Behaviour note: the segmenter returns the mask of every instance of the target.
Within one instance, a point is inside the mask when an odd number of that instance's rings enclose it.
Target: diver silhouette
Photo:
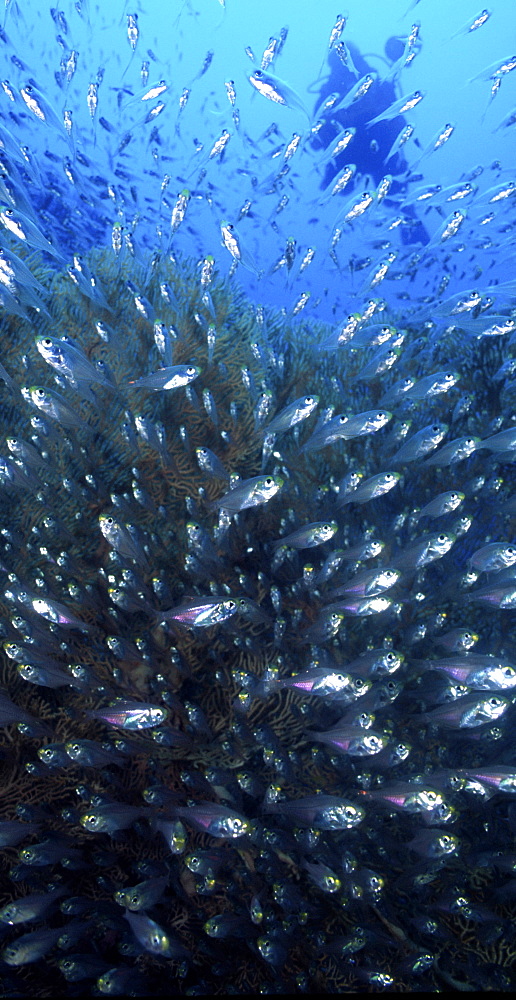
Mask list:
[[[319,91],[315,109],[315,118],[325,121],[314,140],[318,147],[328,148],[341,129],[353,127],[356,131],[348,147],[327,164],[321,186],[325,190],[348,162],[356,165],[356,172],[347,190],[359,187],[375,187],[387,173],[393,178],[387,202],[394,198],[397,204],[407,195],[407,175],[410,168],[402,150],[388,157],[401,131],[409,123],[402,115],[368,125],[374,118],[393,104],[399,96],[394,79],[382,79],[380,75],[352,43],[345,43],[357,75],[342,63],[334,49],[328,53],[329,71]],[[427,244],[429,236],[410,204],[403,207],[403,215],[406,221],[401,230],[403,242]],[[339,102],[368,74],[372,74],[375,78],[367,93],[349,106],[335,111],[324,108],[324,103],[332,94],[339,93]],[[375,60],[382,59],[390,69],[403,54],[404,46],[400,40],[393,37],[385,45],[385,57],[374,56]]]

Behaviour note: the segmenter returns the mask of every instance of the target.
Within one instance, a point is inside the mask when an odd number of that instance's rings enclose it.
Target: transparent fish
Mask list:
[[[263,807],[267,813],[274,813],[285,816],[297,824],[321,830],[338,830],[351,829],[359,825],[365,815],[365,811],[359,806],[339,797],[321,794],[290,800],[268,803]]]
[[[44,414],[43,415],[58,423],[63,427],[69,429],[76,429],[83,428],[87,425],[78,415],[75,409],[58,393],[52,390],[40,386],[22,387],[22,395]]]
[[[469,558],[469,565],[480,572],[495,572],[511,566],[516,563],[516,545],[504,542],[492,542],[476,550]]]
[[[195,805],[176,808],[176,812],[189,825],[200,832],[218,839],[237,839],[250,833],[253,825],[242,815],[224,806],[211,802],[201,802]]]
[[[401,478],[401,474],[396,472],[384,472],[371,477],[359,483],[357,487],[341,498],[339,494],[337,501],[337,506],[340,507],[350,503],[357,503],[362,504],[385,494],[395,487]]]
[[[261,69],[256,69],[248,78],[252,86],[263,96],[274,103],[298,110],[304,114],[308,121],[310,121],[310,116],[299,96],[285,83],[277,77],[270,73],[265,72]]]
[[[169,711],[164,707],[142,702],[134,702],[119,700],[112,705],[104,709],[89,710],[88,715],[92,718],[100,720],[110,725],[129,731],[137,731],[161,725],[167,717]]]
[[[173,621],[188,628],[206,628],[225,621],[238,612],[238,604],[235,599],[203,598],[185,600],[182,604],[165,612],[160,612],[160,616],[163,621]]]
[[[508,699],[500,695],[491,695],[487,697],[479,695],[467,695],[459,698],[450,705],[440,706],[425,714],[424,720],[429,723],[453,729],[470,729],[485,725],[499,719],[507,710],[511,704]]]
[[[272,421],[265,427],[264,433],[269,434],[275,434],[282,433],[306,419],[314,411],[317,406],[320,398],[313,394],[297,399],[288,405],[274,417]]]
[[[499,690],[510,689],[516,685],[516,668],[507,660],[488,654],[467,653],[462,656],[456,656],[435,660],[422,661],[427,669],[442,671],[452,678],[474,690]]]
[[[219,509],[234,513],[269,502],[283,487],[285,481],[279,476],[259,476],[240,483],[213,503],[213,509]]]
[[[353,726],[338,726],[326,732],[310,732],[311,738],[326,744],[335,750],[351,757],[365,757],[374,756],[387,746],[389,738],[379,733]]]
[[[12,943],[3,948],[1,955],[4,962],[11,966],[23,966],[37,961],[51,950],[57,942],[61,932],[61,929],[50,929],[46,928],[30,932],[19,937]]]
[[[135,380],[131,380],[127,383],[134,388],[147,388],[155,390],[169,390],[188,385],[198,377],[201,371],[199,367],[192,365],[178,365],[164,368]]]
[[[459,491],[452,490],[440,494],[432,500],[417,512],[417,518],[426,517],[435,518],[443,516],[457,509],[465,498],[465,494]]]
[[[408,462],[412,462],[425,457],[439,445],[448,431],[448,424],[437,422],[421,429],[405,441],[401,447],[390,460],[400,465]]]
[[[318,522],[307,525],[294,531],[278,540],[274,543],[276,547],[283,545],[287,545],[292,548],[299,549],[311,548],[323,544],[331,539],[336,533],[338,529],[338,525],[336,521],[330,521],[326,522]]]

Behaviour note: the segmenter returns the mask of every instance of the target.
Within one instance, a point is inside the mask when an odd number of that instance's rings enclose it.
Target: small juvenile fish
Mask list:
[[[457,509],[465,498],[465,494],[459,491],[448,491],[440,494],[436,497],[417,512],[418,519],[425,516],[432,518],[440,517]]]
[[[99,371],[88,359],[79,347],[66,340],[62,340],[44,335],[39,335],[35,339],[37,349],[46,362],[58,371],[62,375],[72,382],[80,381],[100,383],[111,387],[109,382],[103,378]]]
[[[438,446],[448,431],[448,424],[437,422],[421,429],[404,442],[401,447],[396,453],[391,460],[398,464],[403,464],[409,462],[415,461],[426,456]]]
[[[448,856],[457,852],[459,845],[459,840],[455,835],[449,834],[437,828],[422,830],[406,845],[412,850],[424,858],[431,859],[437,859]]]
[[[311,732],[309,736],[317,741],[325,743],[337,751],[352,757],[366,757],[375,755],[385,748],[389,742],[389,738],[383,734],[352,725],[339,725],[328,731],[324,732]]]
[[[329,420],[320,428],[316,430],[304,445],[301,451],[317,450],[339,440],[350,440],[354,438],[374,433],[383,428],[392,417],[392,413],[384,410],[373,410],[351,415],[341,414]]]
[[[350,594],[351,595],[365,597],[373,597],[391,588],[397,583],[401,576],[401,572],[395,568],[387,567],[379,567],[379,568],[360,572],[344,583],[329,592],[328,596],[334,598]]]
[[[510,663],[495,656],[472,653],[463,654],[438,660],[427,660],[422,663],[425,669],[441,671],[450,677],[474,690],[508,690],[516,687],[516,670]]]
[[[459,438],[449,442],[433,454],[426,458],[423,464],[426,466],[435,466],[446,467],[457,463],[468,457],[485,443],[478,437],[467,436]]]
[[[473,781],[478,782],[485,787],[493,794],[496,792],[503,792],[513,794],[516,790],[516,771],[514,767],[503,765],[497,765],[492,767],[483,767],[467,769],[462,769],[457,772],[459,776],[464,778],[468,781]]]
[[[365,815],[364,809],[341,797],[319,794],[292,800],[285,800],[274,803],[267,803],[264,807],[264,811],[284,815],[299,825],[321,830],[341,830],[354,828],[361,822]]]
[[[306,117],[309,123],[311,121],[311,117],[297,93],[282,81],[271,73],[267,73],[260,69],[255,69],[248,78],[252,86],[263,96],[274,103],[288,107],[292,109],[300,110]]]
[[[207,447],[197,447],[195,450],[198,464],[202,472],[213,478],[217,478],[229,481],[230,475],[218,457]]]
[[[337,500],[337,507],[343,506],[349,503],[365,503],[372,499],[383,495],[395,487],[401,478],[401,474],[396,472],[384,472],[371,477],[359,483],[359,485],[340,499],[340,495]]]
[[[38,920],[46,911],[51,906],[53,902],[67,893],[64,887],[58,887],[44,894],[32,894],[21,897],[7,904],[0,909],[0,922],[11,925]]]
[[[455,813],[452,807],[448,805],[439,791],[426,785],[412,784],[408,782],[399,782],[392,786],[385,786],[378,790],[369,790],[361,792],[368,800],[380,802],[392,809],[396,809],[411,814],[426,814],[445,822],[451,819]]]
[[[401,550],[392,560],[393,565],[409,571],[419,569],[443,557],[451,548],[456,540],[456,535],[450,532],[442,532],[437,535],[430,535]]]
[[[214,597],[207,598],[194,598],[186,600],[178,606],[167,611],[159,612],[160,620],[165,621],[174,621],[188,628],[201,627],[205,628],[225,621],[238,612],[238,603],[235,599]]]
[[[129,731],[137,731],[161,725],[167,717],[168,713],[166,708],[148,703],[119,700],[115,704],[104,709],[91,710],[86,713],[90,717],[105,722],[110,725]]]
[[[511,566],[516,563],[516,545],[504,542],[494,542],[486,545],[475,551],[468,561],[469,565],[480,572],[495,572]]]
[[[433,640],[436,645],[448,650],[450,652],[455,652],[459,653],[468,651],[478,642],[479,638],[478,634],[469,629],[459,627],[450,630],[442,635],[436,636]]]
[[[338,669],[328,669],[324,667],[315,667],[286,678],[266,678],[263,683],[264,693],[269,694],[279,689],[291,689],[302,694],[334,700],[340,704],[349,704],[367,693],[371,687],[371,682],[360,678],[353,677],[348,673]]]
[[[18,210],[14,210],[11,206],[0,204],[0,222],[19,239],[23,241],[26,245],[46,252],[64,264],[64,261],[61,255],[44,236],[37,226],[21,212]]]
[[[165,875],[164,877],[158,877],[150,878],[142,882],[114,893],[115,901],[120,905],[125,907],[132,912],[137,912],[152,906],[161,898],[168,884],[168,879]]]
[[[201,802],[194,805],[176,808],[175,812],[196,830],[218,839],[223,838],[236,839],[251,833],[252,825],[245,817],[231,809],[213,802]]]
[[[486,448],[495,453],[499,452],[512,451],[516,449],[516,427],[510,427],[482,440],[480,447]]]
[[[148,560],[142,547],[137,541],[130,530],[130,526],[125,524],[110,514],[100,514],[98,519],[101,532],[108,543],[117,552],[123,557],[132,559],[144,568],[148,570],[149,566]]]
[[[406,391],[406,398],[418,400],[429,398],[447,391],[457,384],[460,378],[460,374],[456,372],[440,372],[427,376],[416,381],[414,385]]]
[[[258,269],[251,255],[244,247],[237,231],[234,225],[226,220],[223,220],[220,227],[223,245],[231,255],[236,263],[240,263],[249,270],[258,275]]]
[[[233,513],[265,503],[274,497],[284,485],[284,480],[279,476],[259,476],[240,483],[221,497],[210,506],[214,510],[223,510]]]
[[[500,695],[491,695],[487,697],[475,694],[461,697],[449,705],[440,706],[425,714],[423,718],[426,722],[453,729],[475,728],[492,722],[501,717],[507,710],[512,703],[509,699]]]
[[[315,395],[308,395],[295,400],[278,413],[268,425],[263,430],[263,434],[277,434],[282,433],[306,419],[314,411],[318,404],[319,400],[319,396]]]
[[[4,962],[11,966],[20,966],[32,963],[44,956],[56,943],[62,932],[62,928],[54,928],[52,929],[39,929],[21,936],[2,950],[1,955]]]
[[[126,909],[124,916],[128,922],[137,940],[146,951],[154,955],[159,955],[165,958],[181,959],[188,956],[188,952],[177,938],[171,936],[158,924],[145,913],[133,913]]]
[[[31,600],[31,605],[34,611],[50,622],[69,628],[75,628],[86,631],[90,630],[91,626],[79,618],[66,606],[56,601],[44,598],[35,598]]]
[[[338,529],[338,525],[336,521],[331,521],[327,522],[315,522],[300,528],[277,540],[274,544],[276,548],[282,545],[286,545],[292,548],[299,549],[311,548],[323,544],[334,536]]]
[[[470,603],[478,601],[503,610],[514,610],[516,607],[516,582],[512,581],[497,585],[490,585],[471,592],[464,597],[466,603]]]
[[[367,122],[367,128],[379,122],[390,120],[402,115],[416,107],[423,99],[424,95],[421,91],[417,90],[411,94],[405,96],[394,102],[385,110]]]
[[[134,388],[148,388],[158,391],[175,389],[189,384],[195,380],[199,375],[201,371],[199,367],[192,365],[177,365],[161,369],[135,380],[130,380],[127,384]]]
[[[128,828],[137,819],[145,814],[145,809],[118,802],[110,802],[95,806],[81,816],[79,822],[88,831],[94,833],[111,833]]]
[[[57,392],[40,386],[32,386],[30,387],[22,387],[21,391],[24,398],[38,409],[47,417],[55,421],[63,427],[73,429],[84,428],[88,425],[77,415],[77,411]]]

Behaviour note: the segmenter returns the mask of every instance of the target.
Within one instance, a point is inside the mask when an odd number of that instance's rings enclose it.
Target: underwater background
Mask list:
[[[513,0],[495,0],[481,11],[468,0],[428,0],[307,5],[229,0],[44,5],[8,0],[0,33],[0,631],[0,990],[4,996],[53,996],[513,990],[516,895],[516,550],[515,55]]]

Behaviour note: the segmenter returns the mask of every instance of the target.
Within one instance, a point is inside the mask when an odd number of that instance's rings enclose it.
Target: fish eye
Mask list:
[[[274,483],[274,481],[272,477],[267,477],[265,480],[265,486],[269,487],[273,485]]]
[[[438,536],[438,539],[437,539],[439,543],[443,543],[447,540],[447,536],[443,533]]]
[[[43,398],[45,395],[45,391],[43,388],[39,388],[36,390],[36,394],[37,394],[39,398]]]
[[[304,400],[304,405],[311,405],[311,404],[313,401],[313,397],[311,396],[306,396]]]
[[[432,431],[432,433],[436,433],[440,432],[440,427],[438,424],[434,424],[431,429]]]
[[[237,606],[236,602],[232,600],[228,600],[226,603],[226,608],[229,610],[235,610]]]
[[[261,79],[263,76],[263,74],[261,70],[255,70],[254,75],[255,79]]]
[[[186,374],[189,376],[192,376],[196,374],[196,368],[192,366],[188,366]]]

